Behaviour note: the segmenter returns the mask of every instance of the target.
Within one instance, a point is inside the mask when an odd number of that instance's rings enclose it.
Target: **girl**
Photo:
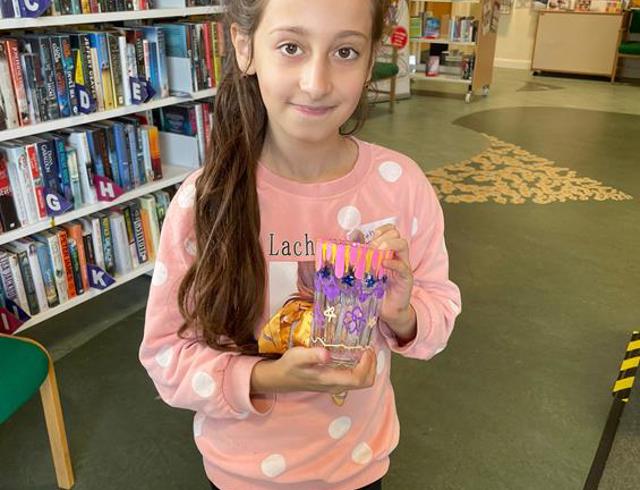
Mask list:
[[[334,489],[379,488],[400,434],[390,379],[391,351],[413,358],[429,359],[444,349],[461,306],[458,288],[448,279],[448,258],[443,237],[443,215],[435,194],[418,165],[399,153],[353,138],[344,126],[355,112],[360,127],[359,107],[366,104],[367,85],[383,30],[384,0],[232,0],[227,4],[232,47],[216,99],[211,151],[205,165],[184,182],[166,214],[150,290],[140,358],[165,403],[195,411],[193,433],[213,489]],[[296,289],[298,261],[313,261],[315,238],[343,238],[352,233],[372,234],[374,246],[394,250],[394,258],[383,263],[391,275],[371,348],[354,369],[330,368],[328,352],[320,348],[293,347],[278,358],[259,356],[257,342],[261,329]],[[351,391],[340,407],[327,395]]]

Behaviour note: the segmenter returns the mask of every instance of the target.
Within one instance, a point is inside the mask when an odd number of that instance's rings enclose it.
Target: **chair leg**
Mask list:
[[[393,113],[396,99],[396,76],[395,76],[391,78],[390,83],[389,97],[390,108],[390,112]]]
[[[59,487],[67,490],[72,488],[75,482],[67,440],[62,410],[56,378],[52,362],[49,360],[49,372],[40,389],[40,393],[43,405],[44,413],[57,480]]]

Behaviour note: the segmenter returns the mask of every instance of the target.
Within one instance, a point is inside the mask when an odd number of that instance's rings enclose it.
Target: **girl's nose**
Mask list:
[[[304,66],[300,81],[300,89],[304,92],[313,100],[318,100],[327,95],[332,90],[331,81],[331,76],[329,62],[323,57],[317,56],[310,59]]]

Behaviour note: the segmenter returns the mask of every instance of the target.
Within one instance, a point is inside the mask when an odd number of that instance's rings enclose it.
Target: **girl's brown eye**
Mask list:
[[[338,51],[338,56],[342,59],[346,60],[355,59],[358,55],[358,54],[354,49],[350,48],[340,48]]]
[[[299,48],[296,44],[288,43],[281,46],[280,49],[284,51],[284,53],[290,56],[294,56],[299,53],[298,52]]]

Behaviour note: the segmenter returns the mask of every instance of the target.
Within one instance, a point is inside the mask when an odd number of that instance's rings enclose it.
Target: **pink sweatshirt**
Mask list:
[[[261,415],[250,402],[251,369],[261,358],[218,351],[175,335],[183,320],[177,306],[177,290],[188,266],[195,260],[194,222],[195,181],[201,170],[188,177],[172,202],[165,219],[147,306],[144,337],[139,356],[163,400],[169,405],[194,411],[193,436],[202,455],[208,478],[222,489],[312,489],[353,490],[381,478],[388,470],[389,456],[399,441],[399,427],[390,375],[391,350],[406,357],[427,360],[444,350],[461,306],[459,289],[448,279],[448,257],[443,234],[443,213],[433,189],[418,165],[406,156],[356,139],[360,154],[352,172],[336,180],[315,184],[294,183],[274,174],[263,166],[259,166],[258,187],[261,210],[261,236],[269,275],[268,298],[263,318],[255,328],[256,335],[296,288],[299,261],[313,261],[315,238],[342,238],[355,227],[366,231],[382,223],[393,221],[410,244],[411,265],[416,279],[411,302],[417,313],[417,336],[410,344],[399,347],[392,331],[382,323],[372,337],[377,356],[377,377],[374,387],[350,392],[341,408],[333,403],[329,394],[308,392],[278,394],[269,412]]]

